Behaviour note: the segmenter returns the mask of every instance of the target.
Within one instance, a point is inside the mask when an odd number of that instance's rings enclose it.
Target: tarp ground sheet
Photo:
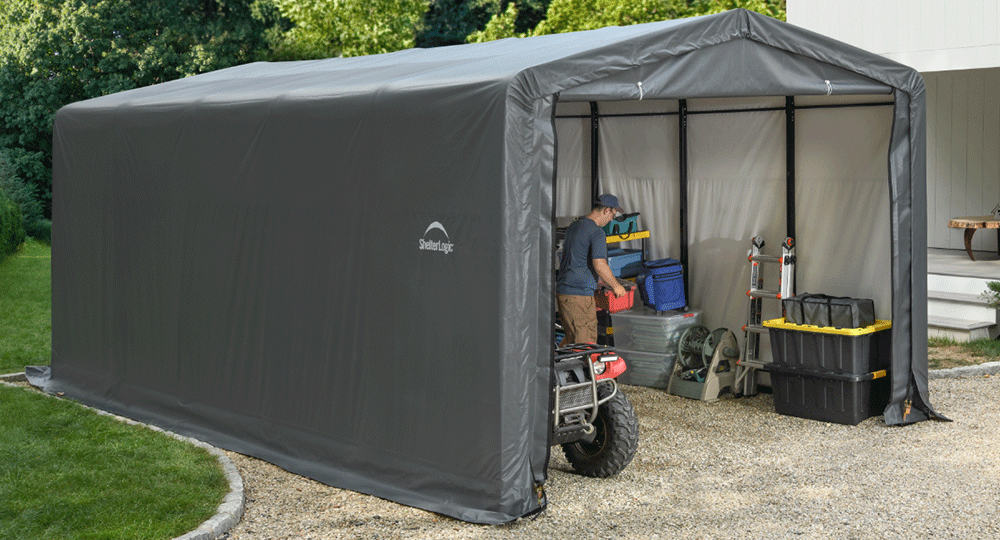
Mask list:
[[[502,524],[542,508],[537,488],[546,478],[550,406],[554,185],[557,152],[554,110],[558,102],[630,100],[649,99],[891,93],[895,103],[889,153],[894,392],[884,422],[895,425],[925,419],[930,413],[926,381],[924,86],[913,70],[793,26],[739,10],[711,16],[637,26],[346,59],[242,66],[69,105],[58,112],[54,125],[53,358],[48,390],[261,458],[314,479],[474,522]],[[904,419],[904,402],[910,398],[916,409]]]

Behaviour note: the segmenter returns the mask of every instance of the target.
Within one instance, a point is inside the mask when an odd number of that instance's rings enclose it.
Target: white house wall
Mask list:
[[[839,0],[787,0],[787,20],[791,23],[857,46],[914,68],[923,73],[935,71],[976,69],[1000,67],[1000,8],[996,0]]]
[[[787,0],[787,13],[789,22],[882,55],[921,71],[927,87],[927,136],[928,248],[964,249],[963,230],[946,227],[950,217],[987,214],[1000,200],[1000,57],[1000,3],[995,0],[907,0],[881,1],[859,0]],[[974,250],[997,250],[997,233],[993,230],[976,233],[973,242]]]
[[[988,214],[1000,200],[1000,67],[995,69],[931,73],[923,73],[927,89],[927,107],[928,129],[927,145],[928,207],[928,246],[936,248],[964,249],[963,230],[947,228],[947,222],[952,217]],[[995,230],[976,232],[973,241],[973,249],[991,251],[997,250],[997,238]]]

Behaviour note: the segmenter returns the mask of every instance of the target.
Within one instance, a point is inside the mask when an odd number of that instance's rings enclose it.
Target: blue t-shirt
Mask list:
[[[593,259],[607,259],[607,238],[605,232],[591,219],[584,217],[575,221],[568,227],[564,241],[557,278],[557,286],[556,290],[558,294],[587,296],[593,295],[597,287],[599,277],[593,265]]]

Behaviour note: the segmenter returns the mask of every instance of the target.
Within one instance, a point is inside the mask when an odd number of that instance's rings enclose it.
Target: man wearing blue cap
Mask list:
[[[617,213],[623,213],[616,196],[604,194],[594,204],[590,213],[572,223],[567,229],[558,271],[556,287],[558,308],[565,335],[559,346],[563,346],[573,343],[597,343],[597,322],[594,295],[600,281],[610,286],[618,297],[625,295],[627,291],[618,283],[607,261],[607,246],[606,235],[602,228],[609,223]]]

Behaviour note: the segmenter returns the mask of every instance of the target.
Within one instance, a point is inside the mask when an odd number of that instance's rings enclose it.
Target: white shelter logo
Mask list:
[[[426,251],[436,251],[444,254],[448,254],[452,252],[454,248],[454,244],[450,242],[450,237],[442,224],[438,221],[434,221],[428,226],[419,242],[419,249]],[[436,240],[428,238],[428,234],[433,230],[439,230],[444,236],[445,240]],[[432,236],[441,236],[436,234]]]

